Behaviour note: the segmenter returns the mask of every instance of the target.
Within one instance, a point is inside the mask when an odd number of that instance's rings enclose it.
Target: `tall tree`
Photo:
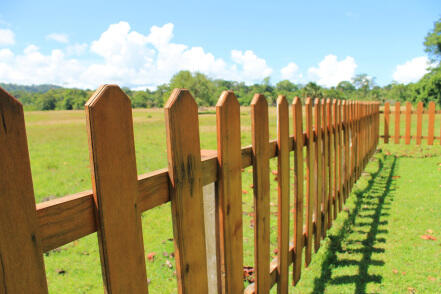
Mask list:
[[[441,61],[441,17],[439,20],[434,23],[434,26],[432,30],[428,32],[428,33],[425,38],[424,44],[425,48],[425,52],[427,52],[431,58],[432,62]]]

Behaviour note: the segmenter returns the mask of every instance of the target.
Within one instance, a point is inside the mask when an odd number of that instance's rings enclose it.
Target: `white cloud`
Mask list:
[[[349,81],[354,76],[357,65],[353,57],[349,56],[339,62],[336,55],[331,54],[326,56],[318,65],[318,67],[312,67],[308,69],[308,74],[310,79],[317,82],[319,84],[327,87],[336,86],[339,82],[344,81]]]
[[[299,82],[303,77],[304,76],[300,73],[299,72],[299,68],[297,64],[293,62],[289,62],[287,66],[283,67],[280,71],[281,75],[281,78],[284,80],[289,80],[292,82]]]
[[[76,44],[70,45],[66,47],[66,55],[78,55],[78,56],[83,54],[87,51],[88,47],[88,44],[86,43],[80,43],[82,44],[77,43]]]
[[[15,44],[15,37],[13,31],[9,29],[0,29],[0,46],[4,46],[13,45]]]
[[[238,78],[249,82],[252,81],[261,80],[271,75],[272,69],[267,65],[265,60],[255,55],[253,51],[247,50],[244,52],[237,50],[232,50],[231,53],[232,60],[236,63],[242,66],[242,71],[238,74],[242,77]]]
[[[160,26],[153,26],[147,35],[134,31],[126,21],[110,25],[97,39],[89,44],[76,44],[68,46],[62,50],[54,50],[48,55],[42,54],[37,46],[33,45],[28,46],[22,53],[15,54],[11,51],[0,50],[0,80],[7,82],[26,84],[51,83],[72,87],[95,88],[102,83],[113,83],[134,88],[147,87],[151,88],[168,81],[179,70],[199,71],[211,77],[242,81],[249,83],[257,82],[270,75],[272,70],[265,61],[250,50],[243,51],[231,50],[231,58],[229,62],[215,56],[201,47],[190,47],[186,45],[172,42],[174,25],[170,23]],[[90,48],[87,58],[79,59]],[[95,55],[96,59],[91,59]]]
[[[420,56],[422,57],[417,57],[410,60],[401,65],[397,65],[394,73],[393,74],[393,79],[398,82],[406,84],[412,82],[416,82],[429,71],[427,69],[430,65],[429,59],[425,56]]]
[[[65,44],[69,42],[69,39],[67,35],[66,34],[56,33],[52,33],[48,35],[47,34],[46,39],[55,41],[61,43],[65,43]]]

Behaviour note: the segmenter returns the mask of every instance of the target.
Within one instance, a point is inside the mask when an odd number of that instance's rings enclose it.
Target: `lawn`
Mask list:
[[[437,146],[422,146],[381,145],[383,152],[376,155],[357,184],[346,205],[346,211],[340,215],[329,236],[322,243],[322,247],[308,269],[304,269],[301,281],[297,287],[291,289],[293,293],[441,293],[441,255],[440,241],[441,237],[441,179],[440,175],[441,147]],[[91,188],[85,119],[83,111],[54,111],[50,112],[29,112],[25,113],[36,199],[39,203],[48,197],[59,197]],[[50,293],[103,293],[99,255],[96,233],[45,254],[45,260]],[[155,253],[154,259],[146,261],[151,293],[176,293],[176,283],[174,269],[171,217],[169,203],[143,213],[143,231],[146,253]],[[138,174],[167,167],[163,110],[135,110],[133,114]],[[252,169],[248,168],[243,171],[244,249],[244,265],[253,265],[253,232],[249,214],[252,210]],[[209,111],[199,117],[202,149],[216,149],[215,116]],[[277,205],[276,183],[271,177],[271,249],[275,249],[277,227],[276,215]],[[249,107],[241,109],[242,145],[247,145],[251,143]],[[270,138],[276,138],[276,113],[273,107],[270,111]],[[433,236],[437,240],[424,240],[423,235]],[[272,159],[271,168],[276,170],[276,162]]]

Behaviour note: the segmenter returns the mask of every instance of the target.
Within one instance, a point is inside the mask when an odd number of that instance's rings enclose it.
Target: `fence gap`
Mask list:
[[[412,106],[410,102],[406,102],[406,127],[405,140],[405,144],[410,144],[411,138],[411,122]]]

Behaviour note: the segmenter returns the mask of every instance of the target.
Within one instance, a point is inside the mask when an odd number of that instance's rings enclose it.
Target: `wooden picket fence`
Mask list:
[[[48,293],[43,253],[93,233],[98,233],[103,279],[106,293],[148,293],[148,288],[140,213],[171,201],[177,275],[179,293],[208,293],[202,186],[216,182],[218,275],[218,293],[267,293],[277,283],[278,293],[288,293],[289,266],[293,264],[293,283],[299,282],[304,250],[306,266],[310,263],[312,252],[319,250],[320,244],[349,195],[352,187],[376,149],[379,137],[379,104],[351,101],[307,99],[303,108],[299,98],[295,98],[291,108],[283,95],[277,100],[278,132],[276,140],[269,140],[268,106],[264,95],[255,94],[251,104],[252,132],[252,146],[241,147],[240,106],[232,91],[223,92],[216,107],[218,146],[215,155],[201,157],[197,106],[189,91],[182,89],[175,89],[165,107],[165,115],[167,138],[168,168],[137,176],[135,156],[131,102],[118,86],[106,85],[98,89],[85,105],[93,190],[35,204],[23,109],[18,101],[0,88],[0,293]],[[254,222],[255,282],[244,290],[241,169],[253,166],[254,192]],[[270,237],[269,160],[276,157],[278,162],[278,257],[270,261]],[[294,186],[294,236],[289,236],[290,212],[290,181]],[[294,153],[294,172],[290,173],[290,152]],[[289,108],[292,109],[293,121],[289,122]],[[292,122],[294,135],[288,134]]]
[[[396,102],[392,111],[389,102],[385,103],[384,110],[379,112],[384,113],[384,134],[380,137],[384,138],[384,143],[389,143],[389,139],[393,138],[394,144],[400,144],[400,139],[404,138],[404,142],[406,145],[410,144],[413,139],[417,145],[421,144],[423,139],[426,139],[427,145],[433,145],[435,139],[441,141],[441,136],[434,136],[435,124],[435,115],[441,113],[441,111],[436,111],[435,103],[432,101],[428,103],[428,109],[424,110],[422,101],[417,104],[416,111],[412,109],[412,105],[409,101],[405,103],[405,109],[403,112],[400,102]],[[423,136],[423,115],[427,115],[428,119],[427,132],[427,136]],[[401,134],[400,125],[402,113],[404,114],[405,120],[405,132],[403,137]],[[412,135],[411,133],[412,125],[412,116],[416,114],[416,134]],[[392,137],[389,131],[390,125],[391,114],[393,114],[394,120],[394,133]]]

